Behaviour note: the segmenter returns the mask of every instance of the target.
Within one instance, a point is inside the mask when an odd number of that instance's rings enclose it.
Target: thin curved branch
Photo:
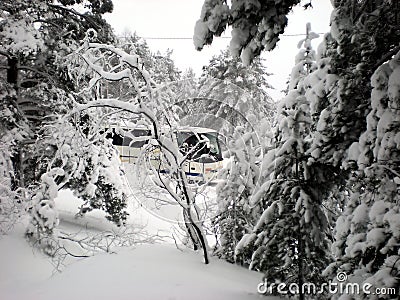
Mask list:
[[[0,55],[5,56],[9,59],[10,58],[14,56],[10,53],[2,50],[0,50]]]

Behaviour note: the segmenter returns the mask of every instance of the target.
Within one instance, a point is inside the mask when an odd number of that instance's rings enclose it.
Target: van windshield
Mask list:
[[[181,153],[187,156],[188,159],[193,160],[201,160],[199,159],[210,161],[218,161],[222,159],[221,153],[218,140],[216,133],[201,133],[196,135],[192,132],[180,132],[178,135],[178,141],[180,148]]]

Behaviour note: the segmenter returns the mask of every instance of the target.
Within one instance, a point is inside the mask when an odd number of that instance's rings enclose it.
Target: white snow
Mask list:
[[[363,203],[357,207],[354,211],[352,221],[353,224],[363,224],[367,222],[368,218],[368,213],[369,209],[367,205]]]
[[[208,27],[206,23],[200,20],[198,20],[195,25],[195,27],[193,39],[194,45],[196,49],[202,49],[204,44],[205,44],[205,37],[208,33]]]
[[[360,155],[359,144],[358,142],[354,142],[349,148],[348,153],[348,159],[352,161],[357,161]]]
[[[367,242],[369,246],[379,247],[386,239],[385,229],[383,228],[374,228],[367,232]]]
[[[29,245],[24,238],[25,227],[29,221],[27,217],[16,225],[10,233],[0,238],[0,248],[2,252],[0,259],[0,299],[14,300],[27,299],[41,300],[84,299],[142,299],[217,299],[222,300],[257,299],[261,297],[257,292],[257,286],[262,280],[263,274],[248,270],[215,258],[207,265],[203,264],[202,251],[195,252],[181,245],[178,250],[171,239],[166,239],[158,244],[137,244],[131,247],[113,248],[114,254],[101,253],[91,257],[78,259],[70,258],[64,262],[65,266],[61,273],[56,271],[51,259]],[[115,231],[119,229],[104,218],[105,212],[96,210],[86,213],[84,217],[75,217],[78,208],[83,202],[67,189],[59,192],[54,202],[61,220],[58,231],[83,234],[87,232],[98,233],[105,231]],[[142,203],[134,203],[134,198],[138,196],[139,191],[133,190],[128,203],[128,223],[145,229],[144,237],[148,234],[170,235],[173,224],[170,211],[168,220],[146,210]],[[267,300],[280,298],[262,296]],[[133,170],[128,168],[128,172]]]
[[[1,46],[7,51],[14,52],[19,51],[26,54],[44,49],[44,44],[41,38],[41,33],[33,26],[24,20],[19,20],[13,19],[11,23],[10,20],[6,20],[2,19],[2,30],[0,34],[0,38],[9,42]]]
[[[389,97],[392,101],[398,99],[400,96],[400,67],[398,62],[395,58],[390,63],[393,68],[393,71],[389,78],[388,83],[388,95]],[[396,56],[397,60],[400,56],[400,54],[397,54]]]
[[[390,231],[392,232],[393,236],[397,238],[400,237],[400,213],[397,213],[392,210],[387,212],[384,217],[384,221],[390,226]]]
[[[239,54],[240,49],[243,44],[247,39],[248,38],[250,33],[249,33],[248,29],[244,28],[233,28],[231,33],[232,37],[230,44],[230,51],[233,57],[237,57],[240,53]]]
[[[213,258],[209,265],[202,264],[201,253],[196,253],[189,250],[180,251],[172,245],[153,244],[121,249],[115,254],[101,254],[85,259],[77,261],[69,266],[61,273],[53,274],[53,268],[48,259],[40,253],[34,251],[23,239],[23,226],[19,225],[10,235],[3,237],[0,241],[2,252],[0,259],[1,270],[0,275],[0,283],[1,299],[13,300],[28,299],[53,300],[72,299],[120,299],[158,299],[227,299],[231,300],[240,299],[261,299],[257,292],[257,285],[261,282],[262,274],[250,271],[240,267]],[[262,299],[280,299],[275,297],[267,298]]]
[[[386,212],[389,211],[390,206],[389,203],[382,200],[381,200],[374,202],[369,212],[369,216],[370,220],[376,223],[381,225],[383,223],[383,219]]]

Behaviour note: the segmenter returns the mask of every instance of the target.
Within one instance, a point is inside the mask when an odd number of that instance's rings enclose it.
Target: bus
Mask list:
[[[220,144],[220,136],[218,132],[209,128],[193,127],[185,127],[175,132],[180,152],[186,158],[183,164],[183,168],[189,181],[196,182],[206,182],[213,181],[216,177],[217,172],[223,167],[223,159]],[[121,128],[118,131],[114,126],[107,137],[111,139],[113,144],[118,150],[121,161],[127,163],[136,163],[142,152],[143,147],[147,145],[149,139],[145,137],[151,136],[151,130],[147,128],[138,126],[133,128]],[[155,168],[159,169],[161,173],[168,173],[168,169],[164,168],[158,151],[152,151],[150,162]]]

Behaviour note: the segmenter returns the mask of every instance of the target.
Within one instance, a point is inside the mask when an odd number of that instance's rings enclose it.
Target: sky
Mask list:
[[[194,25],[200,16],[203,0],[113,0],[114,6],[114,12],[104,16],[112,26],[116,34],[120,35],[125,31],[135,32],[140,36],[146,38],[148,45],[153,52],[159,51],[164,52],[169,48],[173,50],[173,58],[177,67],[182,71],[191,68],[200,76],[203,65],[207,65],[212,56],[217,55],[229,45],[230,29],[220,38],[215,38],[213,43],[200,51],[195,50],[192,39],[194,31]],[[304,36],[282,36],[276,48],[271,52],[265,52],[261,55],[265,60],[267,71],[274,74],[267,78],[268,83],[275,87],[275,90],[269,90],[270,95],[276,101],[283,97],[282,90],[286,88],[286,83],[294,63],[295,56],[298,52],[297,44]],[[313,9],[304,10],[301,6],[296,7],[289,15],[289,24],[285,31],[286,35],[304,34],[307,22],[311,23],[312,31],[319,33],[325,33],[329,31],[329,22],[332,9],[330,0],[312,0]],[[316,51],[321,38],[313,40],[313,46]],[[301,2],[310,2],[306,0]]]

